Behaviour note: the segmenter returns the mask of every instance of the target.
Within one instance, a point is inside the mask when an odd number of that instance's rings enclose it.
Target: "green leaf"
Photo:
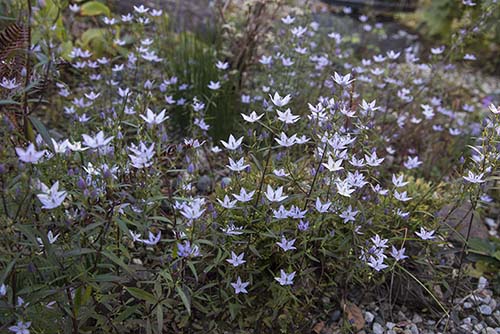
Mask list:
[[[48,145],[52,152],[56,152],[53,144],[52,139],[48,132],[47,128],[44,125],[39,119],[34,116],[29,116],[29,120],[30,120],[32,124],[40,134],[45,143]]]
[[[132,271],[127,264],[125,264],[123,260],[119,258],[115,255],[112,253],[107,251],[103,251],[102,254],[129,273],[132,273]]]
[[[88,248],[77,248],[63,253],[62,256],[65,257],[69,257],[78,256],[82,255],[95,253],[96,251],[92,249]]]
[[[115,320],[118,323],[130,318],[131,315],[138,309],[140,305],[138,304],[131,306],[126,308]]]
[[[0,277],[0,282],[3,283],[5,282],[5,280],[10,273],[15,264],[17,260],[20,255],[20,253],[17,253],[16,258],[10,262],[2,273]]]
[[[20,105],[22,104],[18,102],[13,100],[0,100],[0,105]]]
[[[131,295],[137,299],[145,300],[146,301],[151,303],[152,304],[156,303],[157,300],[156,299],[152,294],[144,290],[138,288],[132,287],[125,287],[125,288]]]
[[[104,40],[106,30],[101,28],[90,28],[83,33],[80,38],[81,41],[84,46],[88,46],[92,41],[97,39]]]
[[[189,315],[191,315],[191,305],[190,300],[188,296],[182,287],[178,286],[176,286],[176,290],[178,293]]]
[[[97,1],[91,1],[86,3],[81,6],[80,14],[84,16],[95,16],[102,15],[111,16],[111,12],[109,8],[110,7],[108,7],[102,3]]]

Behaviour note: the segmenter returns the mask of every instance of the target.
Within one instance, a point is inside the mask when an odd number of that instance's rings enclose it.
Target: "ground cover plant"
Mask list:
[[[383,25],[362,14],[363,35],[337,31],[319,21],[314,5],[295,7],[278,2],[249,1],[234,7],[215,3],[220,25],[209,39],[171,29],[174,18],[160,9],[137,4],[130,13],[114,13],[105,2],[44,1],[7,4],[0,50],[0,107],[2,111],[0,162],[0,331],[18,333],[164,333],[227,332],[308,333],[332,306],[345,310],[339,330],[352,333],[362,329],[354,302],[366,298],[387,298],[391,304],[412,302],[447,321],[452,321],[456,300],[468,293],[474,276],[498,280],[498,239],[471,241],[473,217],[491,216],[499,211],[500,101],[494,97],[485,98],[466,83],[458,82],[456,68],[476,60],[461,36],[482,33],[483,21],[468,21],[450,47],[437,45],[424,55],[411,45],[401,50],[382,50],[370,41],[389,38]],[[464,234],[449,226],[448,218],[465,205],[471,218],[462,222]],[[485,21],[499,9],[495,0],[479,3]],[[471,2],[463,1],[463,11],[472,10]]]

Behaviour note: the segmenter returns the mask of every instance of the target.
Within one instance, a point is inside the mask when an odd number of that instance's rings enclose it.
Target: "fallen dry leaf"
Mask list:
[[[348,320],[351,324],[356,330],[360,330],[364,328],[365,324],[365,320],[362,312],[360,308],[354,304],[350,302],[346,302],[345,304],[344,302],[343,308]]]

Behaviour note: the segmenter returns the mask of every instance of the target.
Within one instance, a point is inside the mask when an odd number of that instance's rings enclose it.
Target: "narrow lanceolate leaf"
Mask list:
[[[31,123],[40,134],[45,143],[48,145],[52,152],[55,152],[55,150],[50,136],[47,129],[44,125],[39,119],[34,116],[29,116],[29,121],[30,119]]]
[[[180,286],[176,286],[176,290],[178,293],[189,315],[191,315],[191,304],[190,299],[186,293],[186,291]]]
[[[143,300],[149,302],[153,304],[157,302],[156,298],[150,293],[144,290],[134,287],[127,287],[125,288],[134,298]]]

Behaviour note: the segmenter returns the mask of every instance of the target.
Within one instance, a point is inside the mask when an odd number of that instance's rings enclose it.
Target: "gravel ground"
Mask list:
[[[362,307],[365,324],[365,328],[357,333],[360,334],[394,334],[398,333],[407,334],[443,334],[447,333],[468,334],[500,334],[500,300],[499,296],[494,296],[493,291],[488,288],[488,280],[481,278],[476,289],[463,299],[456,300],[457,308],[449,318],[445,317],[437,320],[428,315],[418,312],[410,311],[404,306],[397,309],[393,312],[391,321],[384,319],[382,309],[374,303],[369,304]],[[340,329],[321,330],[318,334],[332,334],[341,333]]]

